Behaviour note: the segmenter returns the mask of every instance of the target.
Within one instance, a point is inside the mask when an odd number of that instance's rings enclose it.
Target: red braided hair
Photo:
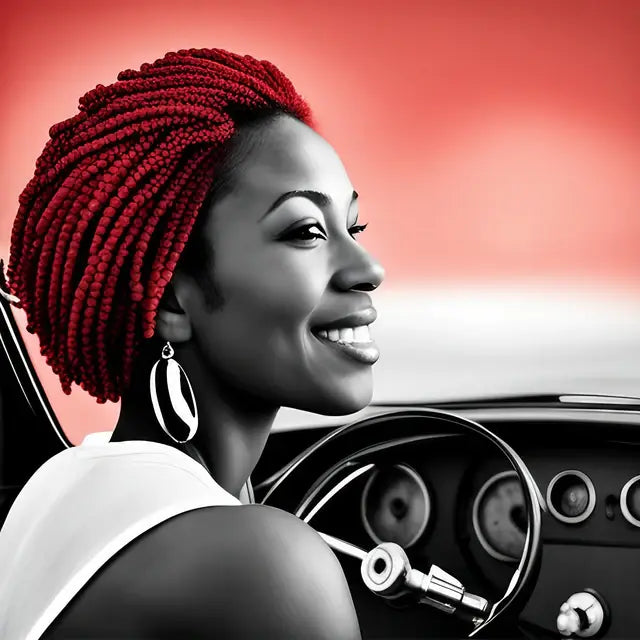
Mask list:
[[[217,49],[191,49],[166,54],[161,60],[119,73],[117,81],[107,87],[99,85],[80,99],[78,114],[50,128],[50,138],[36,164],[35,174],[19,197],[19,209],[13,226],[7,275],[10,289],[27,315],[27,331],[39,335],[41,352],[60,379],[64,393],[69,394],[74,381],[100,402],[117,401],[129,384],[142,339],[154,336],[156,309],[214,181],[227,144],[243,119],[283,112],[311,125],[310,109],[287,78],[271,63]]]

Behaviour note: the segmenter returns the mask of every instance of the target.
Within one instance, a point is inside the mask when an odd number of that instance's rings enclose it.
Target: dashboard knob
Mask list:
[[[572,594],[561,606],[556,623],[559,633],[565,637],[574,636],[585,638],[594,636],[601,630],[605,621],[605,609],[601,601],[594,593],[585,591]]]

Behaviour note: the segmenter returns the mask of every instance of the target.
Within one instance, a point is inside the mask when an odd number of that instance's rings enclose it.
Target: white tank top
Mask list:
[[[217,505],[240,505],[240,501],[220,487],[201,465],[173,447],[146,441],[108,442],[109,432],[88,435],[80,446],[64,450],[43,464],[29,480],[16,499],[0,532],[0,637],[4,640],[36,640],[95,573],[117,552],[146,531],[174,516],[194,509]]]

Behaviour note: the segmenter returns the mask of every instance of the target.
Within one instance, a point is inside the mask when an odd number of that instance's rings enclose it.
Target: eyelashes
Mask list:
[[[355,225],[349,228],[349,234],[353,237],[358,234],[363,232],[367,227],[369,223],[364,223],[366,224],[359,225]]]
[[[296,227],[286,232],[281,236],[281,240],[294,241],[300,241],[309,244],[318,239],[327,239],[326,233],[325,233],[323,228],[317,223],[307,224]]]
[[[296,241],[308,245],[312,244],[319,239],[328,240],[327,233],[319,223],[315,222],[299,226],[285,232],[279,239],[286,241]],[[367,228],[368,224],[354,225],[347,230],[352,238],[361,233]]]

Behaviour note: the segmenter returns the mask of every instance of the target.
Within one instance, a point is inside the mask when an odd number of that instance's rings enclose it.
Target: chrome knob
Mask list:
[[[559,633],[565,637],[574,636],[585,638],[595,636],[601,629],[605,620],[605,612],[602,603],[594,594],[584,591],[573,594],[561,605],[559,614],[556,623]]]
[[[412,568],[405,552],[397,543],[381,543],[365,555],[361,564],[361,575],[366,586],[375,594],[388,598],[393,598],[407,594],[417,594],[419,601],[440,609],[448,613],[454,613],[458,610],[470,613],[480,621],[489,615],[490,607],[486,599],[468,592],[457,579],[433,563],[427,574]]]
[[[394,543],[382,543],[369,552],[361,562],[361,575],[366,586],[376,594],[384,596],[396,596],[404,593],[407,577],[411,571],[410,563],[402,547]]]

